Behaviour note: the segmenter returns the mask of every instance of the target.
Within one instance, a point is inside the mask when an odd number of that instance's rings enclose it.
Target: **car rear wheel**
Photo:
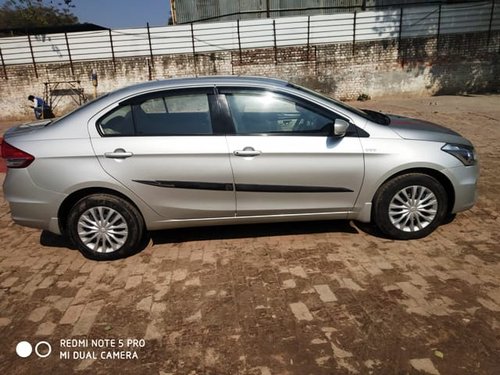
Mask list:
[[[144,231],[143,219],[137,209],[127,201],[118,197],[107,194],[95,194],[86,197],[77,202],[72,208],[68,217],[68,233],[70,238],[85,257],[96,260],[109,260],[121,258],[134,254],[139,250]]]
[[[417,173],[410,173],[391,179],[382,186],[377,193],[374,200],[374,221],[382,232],[392,238],[404,240],[421,238],[426,236],[436,229],[443,221],[447,213],[447,194],[440,182],[428,175]]]

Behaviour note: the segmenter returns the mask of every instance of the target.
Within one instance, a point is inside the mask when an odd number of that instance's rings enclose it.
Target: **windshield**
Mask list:
[[[337,100],[309,89],[292,83],[288,83],[288,86],[307,93],[315,97],[331,103],[344,109],[348,111],[352,112],[361,117],[376,123],[384,125],[389,125],[390,121],[389,117],[379,112],[368,110],[363,110],[359,109]]]

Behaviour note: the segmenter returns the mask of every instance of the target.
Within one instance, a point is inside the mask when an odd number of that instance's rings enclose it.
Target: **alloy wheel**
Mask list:
[[[128,226],[124,217],[117,211],[109,207],[101,206],[96,206],[85,211],[78,220],[77,227],[78,235],[83,244],[91,250],[100,253],[110,253],[118,250],[123,246],[127,239],[129,232]]]
[[[436,217],[438,210],[438,201],[434,193],[428,188],[424,186],[413,185],[403,188],[394,195],[389,205],[389,217],[392,224],[401,231],[408,232],[416,232],[421,230],[428,226]]]

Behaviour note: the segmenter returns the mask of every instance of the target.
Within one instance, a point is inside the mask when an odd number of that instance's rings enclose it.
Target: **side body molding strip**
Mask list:
[[[286,185],[270,185],[248,184],[236,184],[235,187],[236,191],[245,192],[258,192],[281,193],[332,193],[353,192],[353,190],[347,188],[339,187],[308,186]],[[233,184],[231,183],[216,183],[208,182],[186,181],[145,180],[132,180],[135,182],[158,187],[167,188],[190,189],[201,190],[234,191]]]

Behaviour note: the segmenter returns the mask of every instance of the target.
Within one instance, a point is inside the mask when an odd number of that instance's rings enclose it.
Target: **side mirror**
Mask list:
[[[336,119],[334,124],[333,125],[333,136],[338,137],[344,137],[350,124],[346,121],[341,119]]]

